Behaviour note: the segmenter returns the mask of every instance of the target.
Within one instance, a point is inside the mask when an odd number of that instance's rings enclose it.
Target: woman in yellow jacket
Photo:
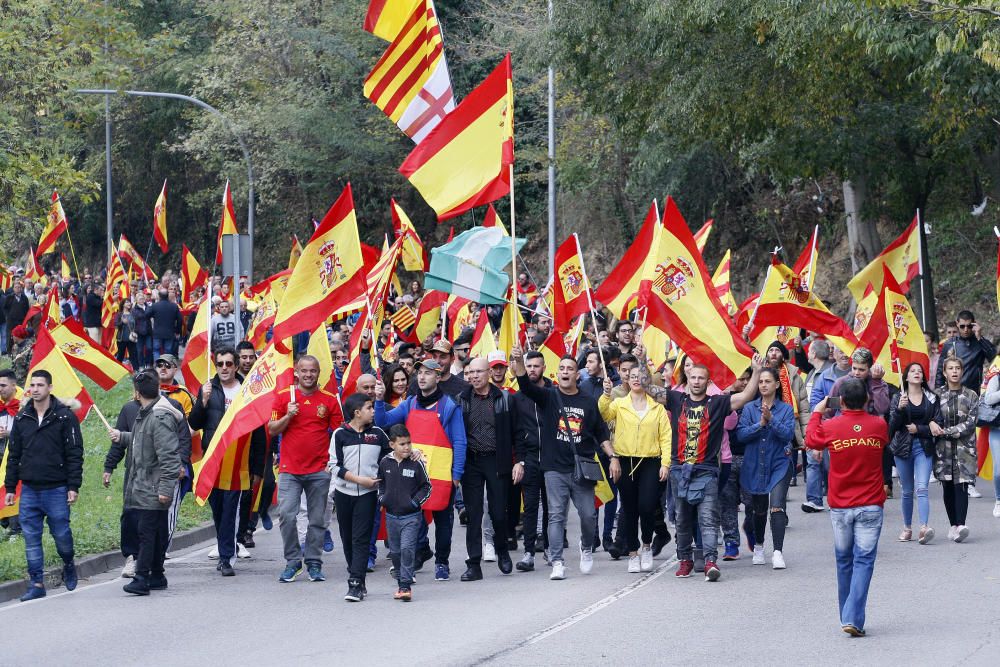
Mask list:
[[[609,379],[604,381],[603,393],[598,402],[602,417],[607,421],[615,420],[614,456],[610,465],[612,476],[618,475],[617,481],[621,511],[618,530],[623,532],[626,548],[629,553],[628,572],[636,573],[653,570],[653,557],[651,543],[654,531],[654,515],[661,496],[661,484],[667,480],[671,451],[671,427],[666,409],[643,390],[641,372],[638,368],[630,370],[626,380],[630,394],[616,399],[611,398],[613,384]],[[641,548],[639,537],[641,528]]]

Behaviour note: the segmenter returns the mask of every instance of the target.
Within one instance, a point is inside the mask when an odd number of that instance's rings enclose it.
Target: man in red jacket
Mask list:
[[[837,567],[840,618],[843,631],[854,637],[864,636],[865,610],[883,519],[883,507],[886,497],[882,481],[882,453],[888,442],[888,429],[884,418],[866,413],[867,390],[863,380],[847,377],[840,387],[841,415],[828,420],[823,420],[830,399],[826,398],[816,405],[807,427],[806,446],[812,449],[830,451],[828,497],[834,534],[834,544]]]

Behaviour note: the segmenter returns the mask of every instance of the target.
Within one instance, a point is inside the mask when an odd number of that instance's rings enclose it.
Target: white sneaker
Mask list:
[[[973,498],[981,498],[982,494],[977,490],[975,486],[969,484],[968,489],[968,497]]]
[[[485,543],[483,547],[483,551],[482,560],[485,562],[496,562],[497,557],[494,545],[491,543]]]
[[[136,569],[136,562],[133,556],[128,556],[126,560],[123,568],[121,574],[121,578],[134,578]]]
[[[630,556],[628,559],[628,573],[641,573],[640,556],[636,555],[637,556]]]
[[[248,549],[241,543],[237,543],[237,557],[247,559],[252,557]]]
[[[955,543],[961,543],[967,538],[969,534],[969,530],[966,526],[962,525],[957,527],[956,533],[954,539]]]
[[[550,580],[564,580],[566,577],[566,573],[564,563],[563,561],[553,561],[552,564],[552,571],[550,575]]]
[[[640,567],[642,571],[647,572],[653,570],[653,557],[651,547],[640,547],[638,554],[640,563]]]
[[[765,554],[763,545],[756,545],[753,552],[752,563],[754,565],[765,565]]]
[[[786,569],[786,565],[781,551],[774,551],[772,554],[772,565],[773,569],[777,570]]]
[[[583,549],[581,546],[580,555],[580,570],[582,574],[588,574],[591,572],[593,565],[593,555],[591,549]]]
[[[164,559],[167,560],[168,560],[172,558],[172,554],[169,552],[165,552],[164,555]]]
[[[994,518],[1000,518],[1000,500],[998,500],[995,504],[993,509],[992,514]]]
[[[217,546],[212,548],[208,554],[208,558],[213,560],[217,560],[219,557],[219,552]]]
[[[948,539],[952,541],[954,541],[957,533],[957,527],[952,525],[949,529],[948,534]]]

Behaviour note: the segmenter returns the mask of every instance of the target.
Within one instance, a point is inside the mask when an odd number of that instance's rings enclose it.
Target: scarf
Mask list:
[[[20,408],[20,401],[14,396],[9,402],[0,402],[0,413],[6,413],[12,417],[16,417],[17,414]]]
[[[181,389],[180,385],[174,384],[160,384],[160,390],[162,394],[168,395],[176,392]]]
[[[793,415],[798,415],[798,407],[797,398],[792,390],[791,378],[789,374],[787,364],[781,364],[779,372],[779,377],[782,395],[782,399],[789,404],[793,411]]]
[[[424,396],[422,392],[417,394],[415,398],[419,406],[424,409],[428,409],[443,398],[444,395],[442,390],[438,386],[432,394],[428,396]]]

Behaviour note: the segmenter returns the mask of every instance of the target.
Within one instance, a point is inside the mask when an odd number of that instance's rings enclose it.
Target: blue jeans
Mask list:
[[[172,338],[167,339],[153,338],[152,340],[153,360],[157,358],[162,354],[172,354],[176,355],[176,341]]]
[[[807,452],[806,459],[806,495],[807,501],[812,502],[818,505],[823,505],[824,487],[824,483],[829,467],[829,454],[827,450],[822,450],[822,461],[816,461],[813,457],[813,451]]]
[[[594,498],[595,485],[591,483],[581,483],[573,481],[573,474],[554,471],[544,471],[544,478],[547,496],[549,515],[548,535],[549,543],[549,557],[552,562],[563,562],[564,534],[570,502],[576,507],[581,527],[581,545],[583,549],[592,549],[596,538],[597,514]]]
[[[922,526],[929,523],[929,507],[928,486],[933,464],[933,459],[925,454],[923,447],[915,441],[912,446],[910,457],[905,459],[898,457],[894,457],[902,490],[902,500],[901,504],[904,527],[910,527],[912,523],[914,490],[916,494],[919,519]]]
[[[434,551],[436,564],[449,565],[454,519],[455,487],[453,486],[449,503],[447,507],[439,511],[432,512],[433,522],[435,526],[435,546]],[[418,535],[418,551],[429,547],[428,524],[422,520]]]
[[[837,570],[839,607],[841,624],[863,629],[865,624],[865,608],[876,557],[878,543],[883,521],[883,507],[875,505],[842,509],[831,509],[831,518],[834,535],[834,546]]]
[[[415,558],[418,533],[423,522],[421,512],[400,516],[386,513],[387,532],[389,545],[390,558],[395,568],[399,588],[404,589],[409,588],[413,581]]]
[[[1000,501],[1000,429],[990,429],[989,434],[989,446],[993,464],[993,481],[996,501]]]
[[[136,344],[137,347],[139,367],[148,367],[153,365],[154,360],[152,357],[152,336],[148,335],[139,335]]]
[[[695,541],[695,531],[700,531],[700,541],[704,560],[717,561],[717,539],[720,522],[718,494],[718,478],[715,474],[705,485],[704,499],[700,503],[691,504],[684,498],[677,495],[682,475],[682,465],[671,466],[669,476],[674,495],[676,507],[676,522],[675,539],[678,560],[693,560],[693,548]],[[698,470],[697,475],[712,474]]]
[[[27,484],[22,484],[19,508],[19,519],[23,532],[29,578],[33,584],[42,584],[44,573],[44,556],[42,544],[43,519],[47,519],[50,533],[55,543],[58,553],[65,563],[72,563],[74,556],[74,547],[70,524],[70,509],[67,499],[67,486],[62,486],[45,490],[36,490]]]

